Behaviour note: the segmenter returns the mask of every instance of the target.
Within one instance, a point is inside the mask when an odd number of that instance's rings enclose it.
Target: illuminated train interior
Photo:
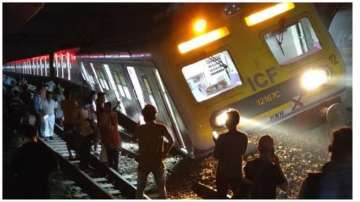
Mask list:
[[[125,52],[104,54],[78,54],[79,48],[58,51],[53,54],[53,70],[49,65],[49,55],[40,56],[27,59],[18,60],[8,63],[4,66],[4,71],[9,73],[12,72],[32,76],[51,77],[49,72],[53,71],[54,77],[85,87],[90,90],[94,90],[98,92],[104,92],[107,101],[114,103],[119,102],[117,110],[121,116],[119,126],[120,131],[131,136],[134,124],[139,123],[144,123],[141,113],[141,109],[147,104],[152,104],[158,109],[157,119],[166,125],[169,131],[175,140],[176,148],[181,152],[186,155],[192,156],[192,147],[187,132],[186,128],[177,110],[162,81],[159,73],[151,60],[151,55],[147,53],[142,53],[130,54]]]

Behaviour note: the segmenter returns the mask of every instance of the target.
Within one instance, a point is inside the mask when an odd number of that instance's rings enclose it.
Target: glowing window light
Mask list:
[[[273,17],[283,13],[292,9],[296,6],[295,5],[294,3],[279,3],[274,6],[268,8],[245,17],[245,21],[247,25],[248,26],[252,26],[264,21],[265,21]]]
[[[110,82],[110,85],[111,87],[114,91],[116,97],[119,102],[121,100],[117,90],[116,87],[115,83],[113,78],[108,64],[104,64],[104,68],[107,76]]]
[[[48,76],[48,69],[51,67],[49,65],[48,58],[46,58],[45,63],[45,76]]]
[[[161,91],[165,98],[165,101],[168,108],[176,130],[182,146],[186,151],[184,152],[187,152],[185,143],[183,139],[182,134],[179,127],[179,124],[175,117],[175,112],[173,111],[173,107],[172,107],[169,99],[168,94],[163,83],[159,73],[157,69],[155,69],[155,73],[157,80],[160,85]]]
[[[96,88],[94,87],[95,83],[93,79],[89,77],[91,76],[89,74],[86,70],[83,62],[80,63],[81,71],[81,72],[83,76],[85,79],[86,80],[88,81],[92,89]]]
[[[130,66],[127,66],[128,74],[129,72],[130,79],[134,87],[134,89],[140,103],[141,108],[144,108],[145,104],[146,104],[145,101],[144,95],[138,78],[134,67]]]
[[[67,63],[67,70],[68,72],[67,71],[68,79],[69,80],[71,80],[71,55],[68,51],[66,55]]]
[[[66,65],[66,60],[65,62],[66,58],[65,58],[66,56],[62,54],[60,54],[60,60],[61,74],[61,78],[65,78],[65,71],[63,71],[67,68]]]
[[[44,60],[44,57],[41,57],[40,60],[40,75],[43,76]]]
[[[198,48],[207,44],[215,41],[225,37],[226,36],[230,33],[227,27],[222,27],[220,28],[209,32],[197,37],[185,42],[181,43],[178,45],[178,49],[181,54],[183,54],[192,50]]]
[[[96,80],[101,92],[103,92],[104,91],[102,87],[99,79],[96,73],[93,63],[90,63],[91,69],[94,75]]]

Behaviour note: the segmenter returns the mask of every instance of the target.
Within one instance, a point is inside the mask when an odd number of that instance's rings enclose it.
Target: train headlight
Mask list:
[[[316,89],[325,83],[329,80],[329,76],[327,71],[323,69],[309,69],[304,72],[301,77],[301,83],[302,87],[306,90],[311,91]]]
[[[195,21],[193,25],[193,31],[197,34],[203,33],[206,29],[207,25],[207,21],[203,19],[199,19]]]

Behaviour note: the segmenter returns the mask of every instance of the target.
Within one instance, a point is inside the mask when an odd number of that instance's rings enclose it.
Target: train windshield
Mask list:
[[[290,26],[284,28],[280,31],[276,32],[266,33],[265,38],[266,42],[274,56],[280,65],[288,64],[296,61],[306,56],[314,53],[322,49],[318,38],[308,18],[301,18],[297,23]]]
[[[242,84],[241,80],[234,64],[227,50],[222,52],[215,54],[194,63],[186,66],[182,68],[182,72],[191,90],[191,91],[197,102],[200,102],[206,100],[222,93]]]

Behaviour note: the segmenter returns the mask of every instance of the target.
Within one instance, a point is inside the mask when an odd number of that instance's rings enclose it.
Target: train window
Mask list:
[[[104,64],[103,66],[104,66],[105,71],[110,83],[110,85],[115,94],[117,100],[120,101],[120,98],[117,87],[116,86],[115,82],[111,73],[110,68],[108,64]]]
[[[109,90],[108,86],[105,80],[104,79],[100,79],[100,83],[102,84],[103,89],[108,90]]]
[[[131,100],[132,100],[132,98],[128,87],[125,86],[124,89],[125,94],[128,99]]]
[[[241,80],[234,64],[227,50],[218,53],[210,56],[194,63],[186,66],[182,68],[182,72],[188,84],[195,99],[199,102],[209,99],[233,88],[242,84]]]
[[[265,34],[265,38],[266,42],[274,56],[280,65],[283,65],[291,63],[313,53],[318,52],[316,51],[321,50],[321,46],[318,38],[308,18],[301,18],[297,23],[287,27],[283,29],[279,32],[274,32]]]
[[[115,70],[114,73],[114,77],[116,85],[119,91],[121,96],[124,97],[125,97],[125,93],[123,89],[123,85],[122,87],[121,82],[120,80],[117,72]]]
[[[93,63],[90,63],[91,68],[92,72],[94,75],[99,88],[100,88],[100,91],[103,92],[102,84],[100,82],[99,77],[98,77],[94,67]]]
[[[107,80],[108,80],[105,75],[104,72],[103,72],[100,64],[96,63],[95,66],[98,68],[95,68],[98,74],[99,79],[101,84],[103,87],[103,89],[110,90],[109,84],[108,84]]]
[[[36,62],[36,75],[42,75],[40,73],[41,69],[40,58],[38,58]]]
[[[59,57],[55,57],[57,58],[54,60],[55,65],[54,65],[56,69],[56,77],[60,78],[59,77],[59,72],[60,66]]]
[[[45,60],[45,76],[48,76],[48,72],[50,71],[49,63],[48,60]]]
[[[40,75],[43,76],[43,69],[44,67],[43,58],[40,58],[40,63],[39,61],[40,67]]]
[[[150,101],[152,105],[153,105],[157,108],[158,108],[156,103],[154,97],[153,93],[151,89],[148,81],[146,77],[143,77],[143,82],[144,82],[147,93],[149,96]]]
[[[134,89],[141,107],[142,109],[145,105],[144,96],[139,80],[134,67],[130,66],[127,66],[127,69],[132,83],[134,87]]]
[[[125,98],[126,97],[130,100],[132,100],[132,97],[129,90],[128,85],[124,76],[124,74],[123,69],[119,68],[118,70],[119,70],[117,75],[118,75],[119,80],[121,84],[120,87],[122,87],[123,93],[125,94]]]
[[[89,83],[92,89],[95,89],[95,82],[91,74],[88,73],[85,67],[83,62],[80,63],[81,70],[81,74],[84,79],[85,80]]]
[[[121,85],[117,85],[117,86],[122,97],[125,97],[125,93]]]
[[[65,69],[67,68],[66,64],[66,60],[65,55],[61,55],[60,58],[61,56],[60,62],[61,60],[60,64],[61,68],[61,78],[66,78],[65,75]]]

